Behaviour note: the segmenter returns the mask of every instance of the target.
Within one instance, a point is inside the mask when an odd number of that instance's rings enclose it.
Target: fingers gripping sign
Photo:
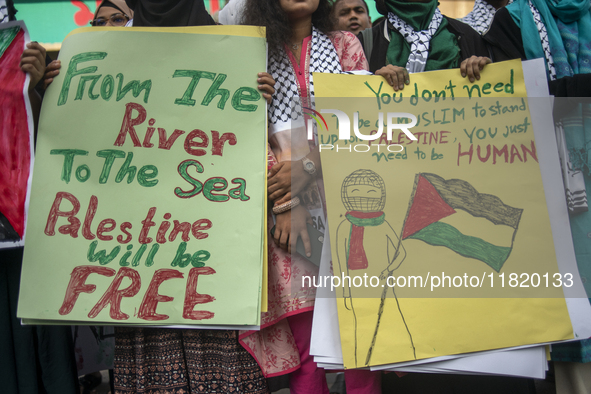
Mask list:
[[[392,86],[395,91],[403,90],[405,85],[409,85],[410,81],[409,74],[407,69],[402,67],[397,66],[391,65],[387,65],[376,71],[375,75],[380,75],[384,77],[390,86]]]
[[[467,77],[471,83],[475,82],[476,80],[480,80],[480,73],[484,68],[488,64],[493,62],[487,57],[472,56],[461,63],[460,68],[461,73],[462,77],[466,78]]]

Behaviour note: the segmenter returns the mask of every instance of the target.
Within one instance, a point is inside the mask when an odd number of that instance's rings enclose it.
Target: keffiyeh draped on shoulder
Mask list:
[[[429,54],[431,40],[441,25],[443,18],[439,9],[436,9],[430,22],[426,30],[415,31],[412,26],[408,24],[402,19],[392,12],[388,12],[388,20],[401,35],[410,46],[410,54],[405,68],[411,73],[424,72]]]
[[[526,59],[545,58],[549,80],[591,72],[591,23],[590,4],[589,0],[517,0],[506,7],[515,23],[520,28]]]
[[[269,130],[270,134],[291,128],[291,122],[303,121],[302,114],[302,104],[300,100],[301,95],[298,83],[292,66],[286,53],[282,52],[279,55],[273,56],[269,59],[269,72],[276,81],[275,87],[276,91],[272,103],[269,107]],[[310,66],[309,70],[310,74],[310,94],[313,99],[313,81],[311,75],[314,72],[341,73],[342,69],[340,63],[336,50],[329,37],[315,28],[313,28],[311,43],[310,58]]]
[[[443,17],[437,6],[438,2],[434,0],[430,0],[426,2],[409,2],[405,0],[386,0],[385,4],[388,12],[387,17],[391,31],[386,59],[388,64],[407,68],[410,73],[454,68],[459,66],[460,51],[456,36],[448,30],[448,20]]]
[[[475,0],[474,6],[472,11],[463,18],[462,17],[461,21],[471,26],[475,30],[482,35],[488,30],[491,24],[495,14],[497,10],[491,5],[484,0]],[[508,4],[509,4],[514,0],[509,0]]]

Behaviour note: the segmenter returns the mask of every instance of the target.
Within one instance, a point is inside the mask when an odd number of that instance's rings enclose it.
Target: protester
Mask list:
[[[203,0],[126,0],[127,5],[134,11],[133,26],[152,26],[157,27],[214,25],[216,24],[205,8]]]
[[[356,35],[361,32],[361,31],[371,27],[371,21],[369,15],[369,10],[365,0],[337,0],[333,5],[331,16],[335,19],[335,29],[338,30],[349,31]]]
[[[484,37],[492,46],[495,61],[518,58],[525,59],[544,58],[550,93],[557,97],[554,116],[557,139],[566,143],[566,150],[560,159],[569,173],[564,179],[570,216],[570,222],[576,259],[583,283],[588,283],[591,276],[591,249],[588,236],[591,228],[591,214],[586,206],[578,206],[577,201],[588,201],[591,190],[591,159],[588,142],[591,138],[591,105],[588,100],[579,97],[591,97],[591,16],[589,0],[516,0],[511,4],[498,11],[488,32]],[[591,338],[582,341],[552,345],[552,357],[554,361],[558,393],[583,392],[590,389],[588,382],[591,375]],[[591,287],[586,285],[587,294],[591,296]],[[580,182],[576,182],[577,177],[582,178]]]
[[[129,8],[124,0],[104,0],[97,6],[91,22],[91,26],[98,27],[124,27],[133,17],[133,11]],[[85,375],[80,378],[80,383],[83,389],[83,394],[89,393],[96,387],[102,383],[102,375],[100,371],[96,371]],[[60,60],[54,60],[47,67],[45,75],[45,85],[48,86],[56,75],[61,66]],[[111,379],[110,383],[112,390],[114,390],[113,373],[113,369],[109,368],[109,375]],[[94,330],[96,327],[90,326],[89,328]],[[75,330],[77,333],[78,326]],[[111,326],[111,333],[113,329]]]
[[[313,106],[313,72],[341,72],[366,69],[367,62],[357,39],[349,32],[332,32],[329,0],[310,0],[299,2],[287,0],[247,0],[244,16],[244,24],[265,26],[269,50],[269,71],[277,83],[277,92],[269,109],[269,142],[279,163],[272,167],[269,182],[269,197],[277,209],[275,219],[274,243],[269,243],[269,312],[263,314],[261,331],[241,333],[241,342],[256,357],[267,377],[290,373],[290,392],[294,394],[303,393],[328,393],[324,369],[318,368],[309,352],[314,290],[302,287],[298,276],[306,272],[317,272],[317,267],[299,255],[288,253],[294,250],[297,239],[301,237],[309,254],[310,248],[306,225],[311,215],[324,218],[323,197],[318,151],[311,148],[306,137],[302,108]],[[349,393],[380,393],[380,375],[365,371],[352,371]],[[269,227],[273,227],[273,217],[269,214]],[[307,204],[299,203],[298,194]],[[313,193],[320,194],[319,198],[312,198]],[[277,357],[281,357],[281,363],[274,362]]]
[[[98,6],[93,16],[91,23],[92,26],[99,27],[124,27],[129,21],[133,19],[134,13],[132,9],[126,4],[125,0],[103,0]],[[59,73],[61,66],[61,60],[53,60],[47,66],[44,78],[44,88],[46,89],[53,80]]]
[[[78,384],[70,326],[50,326],[22,325],[16,314],[20,283],[23,252],[23,247],[0,249],[0,380],[2,384],[1,392],[22,394],[55,393],[73,394],[78,392]],[[19,64],[17,57],[11,67],[2,67],[0,74],[14,76],[15,86],[24,80],[24,73],[28,73],[30,77],[28,93],[36,129],[41,103],[41,95],[34,89],[43,77],[46,63],[46,50],[39,44],[31,41],[22,53]],[[15,11],[12,1],[0,1],[0,19],[4,22],[15,20]],[[6,93],[1,99],[8,100],[19,99]],[[4,113],[3,121],[10,122],[11,113]],[[4,153],[12,152],[13,147],[3,145]]]
[[[514,0],[475,0],[473,10],[463,18],[459,20],[469,25],[475,30],[482,35],[487,31],[492,21],[497,10],[511,3]]]
[[[558,1],[538,0],[517,0],[497,12],[489,31],[483,38],[491,45],[494,61],[500,61],[519,58],[524,59],[544,58],[551,92],[568,88],[576,88],[572,84],[573,79],[579,81],[578,96],[590,85],[579,85],[588,80],[591,69],[591,48],[591,21],[589,0],[562,0]]]
[[[466,24],[442,15],[437,6],[438,2],[434,0],[424,2],[400,0],[376,0],[376,5],[379,12],[388,18],[359,36],[369,61],[369,69],[377,75],[384,75],[394,90],[403,89],[405,85],[410,83],[409,73],[456,68],[460,68],[461,74],[472,82],[480,78],[480,72],[486,64],[491,62],[487,46],[479,34]]]
[[[228,330],[194,330],[129,327],[116,327],[115,334],[116,341],[114,361],[115,389],[117,393],[159,393],[163,390],[172,393],[195,392],[224,392],[256,394],[268,393],[266,382],[257,363],[238,342],[237,332]],[[177,26],[214,25],[213,21],[205,9],[203,1],[173,1],[127,0],[132,20],[133,26]],[[259,73],[257,79],[264,98],[270,100],[273,91],[274,82],[268,73]],[[57,73],[46,75],[46,82],[59,73],[57,68]],[[123,8],[116,4],[119,11]]]
[[[126,4],[125,0],[103,0],[96,9],[91,25],[101,27],[105,26],[118,27],[125,26],[129,20],[133,19],[134,13],[132,9]]]

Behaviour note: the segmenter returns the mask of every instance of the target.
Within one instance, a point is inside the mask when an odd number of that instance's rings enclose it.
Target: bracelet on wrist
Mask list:
[[[291,199],[291,200],[279,205],[274,206],[272,210],[274,214],[279,214],[287,211],[290,210],[300,204],[300,200],[297,196]]]

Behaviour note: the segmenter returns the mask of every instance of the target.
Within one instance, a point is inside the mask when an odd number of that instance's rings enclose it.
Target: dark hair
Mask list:
[[[361,0],[365,8],[368,15],[369,15],[369,9],[367,4],[365,0]],[[341,0],[335,0],[332,7],[333,7],[333,12],[336,7],[336,6]]]
[[[15,15],[18,11],[17,10],[14,6],[14,4],[12,0],[8,0],[6,1],[6,5],[7,11],[8,21],[15,21],[16,19]]]
[[[382,15],[387,16],[388,12],[388,11],[385,4],[385,0],[375,0],[376,4],[376,8],[378,12]]]
[[[242,23],[246,25],[261,26],[265,27],[269,51],[269,56],[279,54],[283,49],[283,44],[290,45],[289,41],[292,34],[292,29],[287,16],[281,7],[279,0],[246,0]],[[316,11],[312,15],[312,23],[315,28],[326,34],[333,30],[333,21],[330,16],[331,10],[331,0],[319,0],[319,5]]]

